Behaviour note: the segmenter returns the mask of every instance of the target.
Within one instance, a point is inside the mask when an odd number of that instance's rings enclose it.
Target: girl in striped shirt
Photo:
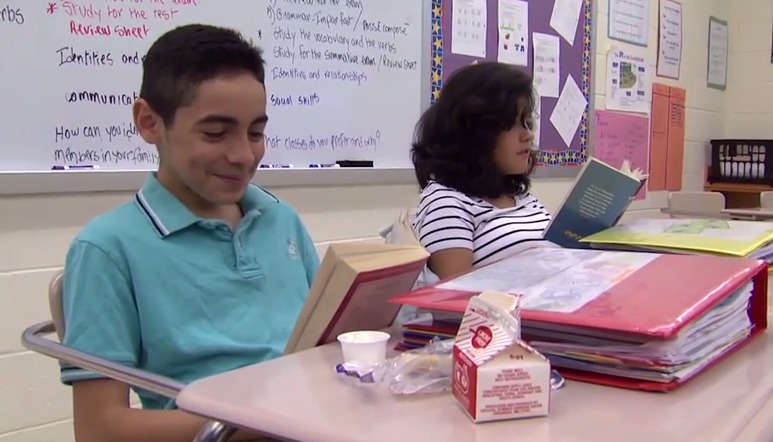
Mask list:
[[[535,100],[531,76],[516,67],[501,63],[487,62],[467,66],[457,71],[445,83],[438,99],[423,115],[418,123],[411,153],[417,179],[422,190],[413,228],[430,255],[429,268],[437,277],[444,279],[501,259],[530,247],[550,245],[543,238],[543,233],[550,220],[550,214],[535,196],[530,193],[530,176],[536,164],[533,150]]]

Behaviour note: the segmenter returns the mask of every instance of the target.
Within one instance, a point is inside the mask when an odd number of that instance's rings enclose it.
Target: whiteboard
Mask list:
[[[155,147],[143,142],[132,123],[131,106],[140,88],[142,57],[154,39],[169,29],[187,23],[205,23],[235,28],[262,48],[266,59],[268,108],[267,151],[264,163],[289,164],[299,167],[342,160],[371,160],[378,168],[411,167],[409,152],[415,124],[428,101],[426,47],[428,29],[426,9],[428,2],[416,0],[96,0],[86,1],[6,0],[0,8],[0,48],[4,61],[0,67],[0,172],[45,171],[56,165],[98,165],[100,169],[142,170],[155,169],[158,159]]]

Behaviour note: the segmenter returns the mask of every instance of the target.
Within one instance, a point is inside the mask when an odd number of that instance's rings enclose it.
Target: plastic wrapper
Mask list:
[[[338,364],[335,368],[338,374],[350,379],[355,383],[382,386],[388,389],[392,394],[399,395],[430,394],[451,391],[453,365],[452,358],[454,343],[454,339],[435,339],[423,348],[403,352],[397,356],[386,360],[382,363],[368,366],[352,363],[346,363]],[[563,377],[556,371],[552,371],[551,380],[551,390],[560,389],[564,383]]]
[[[382,385],[389,389],[393,394],[402,395],[422,393],[426,394],[449,391],[451,387],[452,357],[454,339],[433,340],[423,348],[404,352],[379,364],[367,366],[350,363],[339,364],[335,369],[339,374],[349,377],[361,383]]]

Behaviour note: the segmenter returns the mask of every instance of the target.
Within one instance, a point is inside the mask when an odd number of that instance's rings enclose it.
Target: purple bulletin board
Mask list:
[[[539,120],[540,133],[540,165],[537,176],[574,176],[587,157],[591,105],[592,21],[592,0],[584,0],[573,46],[560,36],[560,76],[559,91],[562,90],[568,75],[572,76],[582,91],[589,103],[582,118],[578,129],[571,143],[568,147],[549,120],[558,98],[542,96]],[[451,53],[451,25],[453,6],[453,0],[432,0],[431,69],[431,101],[435,100],[439,94],[444,81],[456,70],[477,60],[484,60],[476,57]],[[535,32],[559,36],[549,23],[555,0],[528,0],[528,15],[529,34]],[[496,61],[498,40],[498,0],[487,0],[486,55],[485,60]],[[533,61],[533,44],[528,45],[528,69],[531,73]]]

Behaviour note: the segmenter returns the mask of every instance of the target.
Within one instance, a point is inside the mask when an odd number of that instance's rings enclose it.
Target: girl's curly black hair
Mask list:
[[[522,195],[530,189],[530,176],[536,162],[536,156],[532,155],[529,169],[524,174],[504,175],[494,163],[493,152],[501,134],[519,124],[531,130],[535,99],[532,79],[529,74],[514,66],[495,62],[485,62],[467,66],[455,72],[444,84],[441,94],[433,105],[425,111],[417,124],[411,154],[418,183],[423,190],[431,179],[468,195],[484,198],[495,198],[504,195]]]

